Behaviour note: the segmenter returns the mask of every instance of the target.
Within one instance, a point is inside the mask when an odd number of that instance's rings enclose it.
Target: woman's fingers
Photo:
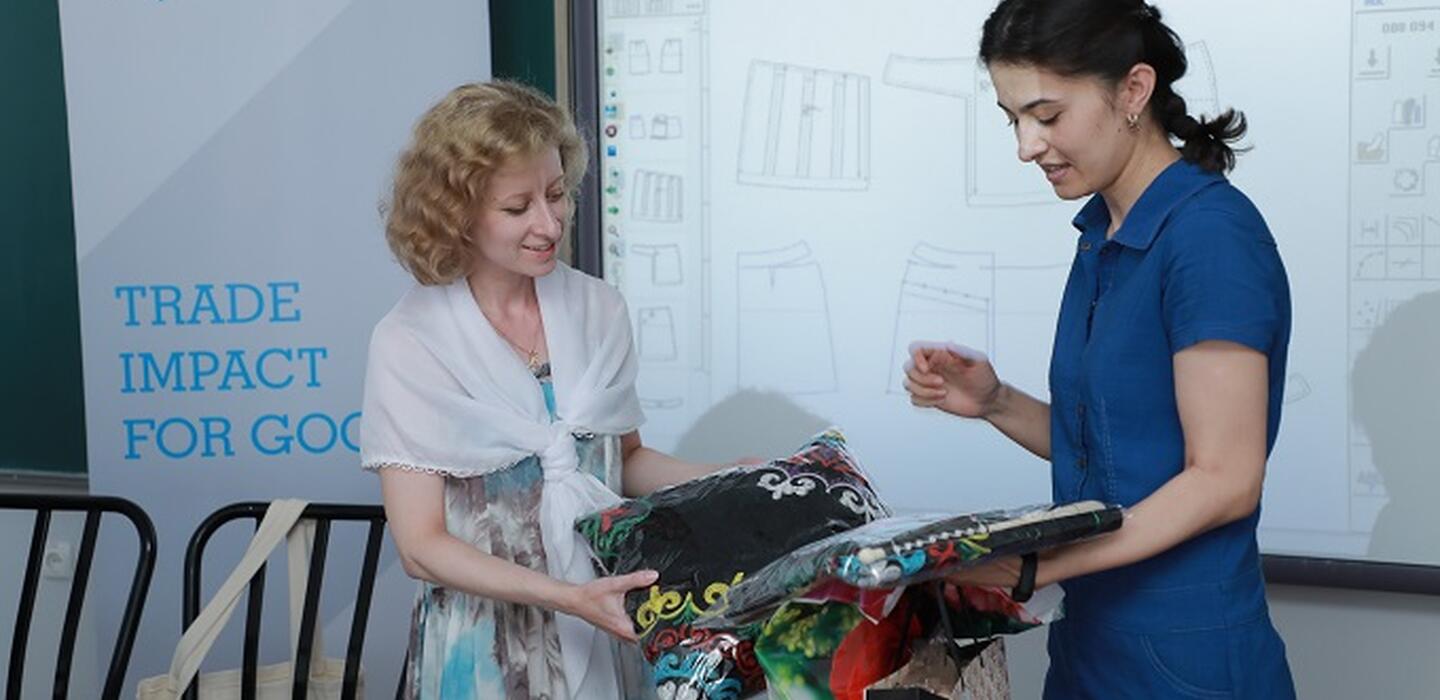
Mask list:
[[[903,371],[906,378],[912,380],[916,385],[934,388],[939,388],[944,386],[945,380],[941,375],[931,372],[922,372],[913,362],[907,364]]]
[[[943,400],[948,392],[943,388],[932,388],[915,384],[911,379],[907,378],[904,382],[903,386],[910,395],[911,403],[918,406],[932,406]]]
[[[641,570],[622,576],[614,577],[616,585],[623,591],[627,591],[648,586],[656,582],[659,576],[658,572],[654,570]]]
[[[615,577],[618,589],[616,594],[611,599],[611,622],[606,626],[610,633],[622,639],[633,642],[638,641],[638,636],[634,629],[634,624],[625,609],[624,602],[625,594],[631,590],[648,587],[658,581],[659,575],[658,571],[652,570],[640,570],[623,576]]]
[[[625,609],[624,600],[627,592],[651,585],[658,580],[658,572],[651,570],[642,570],[628,574],[598,579],[584,585],[590,592],[587,603],[580,613],[582,617],[597,627],[621,639],[633,642],[638,640],[633,624]]]
[[[913,366],[920,372],[924,374],[930,373],[930,365],[924,349],[916,347],[912,349],[911,353]]]
[[[902,387],[912,396],[927,400],[937,400],[943,398],[947,393],[947,388],[943,386],[928,386],[919,384],[908,378],[902,381]]]
[[[922,371],[913,361],[906,363],[903,373],[905,378],[913,384],[917,386],[935,389],[943,388],[945,384],[945,378],[938,373]]]

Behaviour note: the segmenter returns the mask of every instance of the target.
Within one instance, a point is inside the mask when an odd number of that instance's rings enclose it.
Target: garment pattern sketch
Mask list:
[[[988,73],[974,57],[918,57],[893,54],[888,57],[882,80],[887,86],[924,92],[964,100],[966,128],[965,144],[966,196],[968,205],[979,207],[1019,206],[1057,203],[1057,199],[1039,169],[1017,159],[1015,139],[996,106],[996,95]],[[1177,83],[1177,92],[1186,98],[1189,112],[1194,116],[1219,114],[1219,107],[1214,70],[1208,47],[1201,41],[1186,47],[1190,64],[1186,77]]]
[[[631,139],[671,140],[680,139],[683,135],[682,120],[680,116],[675,114],[657,114],[648,118],[644,115],[635,114],[628,117],[628,134]]]
[[[1188,64],[1186,73],[1174,86],[1175,92],[1186,99],[1188,113],[1195,118],[1218,116],[1223,109],[1220,103],[1215,70],[1210,52],[1205,42],[1199,41],[1187,45],[1186,54]]]
[[[609,0],[609,17],[614,18],[645,17],[673,15],[696,14],[703,13],[705,9],[705,0]]]
[[[883,81],[893,87],[916,90],[964,101],[965,133],[966,201],[971,206],[1014,206],[1053,203],[1056,199],[1039,169],[1018,161],[1014,136],[1008,129],[995,103],[995,95],[987,73],[974,57],[934,58],[891,55],[887,60]]]
[[[651,59],[648,41],[643,40],[633,40],[628,43],[628,68],[630,75],[647,75],[651,73]]]
[[[994,357],[995,302],[995,255],[988,252],[959,252],[921,243],[915,246],[910,254],[900,286],[890,360],[887,370],[889,393],[903,393],[902,372],[909,355],[909,345],[916,340],[953,342],[984,351]]]
[[[867,190],[870,176],[870,88],[868,76],[755,60],[750,64],[742,119],[737,182],[750,185],[806,189]]]
[[[635,220],[663,222],[679,222],[683,215],[683,178],[678,175],[641,169],[634,174],[631,207]]]
[[[683,43],[681,39],[675,38],[665,39],[661,47],[659,72],[670,74],[683,73]]]
[[[629,245],[629,251],[634,258],[648,259],[650,263],[649,279],[653,286],[680,286],[684,281],[680,246],[676,244],[661,244],[657,245],[641,244]]]
[[[649,138],[657,140],[665,140],[678,139],[683,136],[682,124],[680,116],[671,114],[667,115],[663,114],[651,117]]]
[[[677,360],[679,356],[678,342],[673,311],[667,306],[643,307],[637,310],[637,340],[639,360],[649,362],[665,362]]]
[[[823,273],[806,242],[802,241],[780,249],[737,253],[738,330],[737,374],[740,386],[768,389],[791,394],[834,392],[838,387],[834,345]]]

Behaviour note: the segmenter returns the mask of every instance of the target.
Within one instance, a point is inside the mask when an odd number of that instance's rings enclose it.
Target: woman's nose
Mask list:
[[[1041,137],[1037,128],[1023,124],[1017,127],[1017,137],[1018,157],[1023,162],[1032,162],[1045,152],[1047,145]]]
[[[553,202],[542,200],[540,205],[536,207],[537,220],[532,225],[536,232],[543,235],[558,236],[561,232],[564,213],[561,202]]]

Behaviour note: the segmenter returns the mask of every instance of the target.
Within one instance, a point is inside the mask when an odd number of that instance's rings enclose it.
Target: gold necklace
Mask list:
[[[526,357],[526,365],[528,369],[532,374],[537,372],[542,365],[538,351],[539,346],[542,335],[541,332],[542,327],[540,323],[537,323],[533,341],[530,348],[527,349],[513,341],[508,335],[496,329],[498,334],[519,353]]]
[[[492,320],[475,294],[473,285],[467,280],[467,285],[470,285],[471,292],[481,312],[497,335],[514,349],[518,353],[526,357],[526,366],[532,374],[537,372],[542,365],[538,349],[543,336],[543,321],[538,318],[539,312],[537,300],[537,321],[533,341],[529,349],[523,347],[511,339],[508,334],[501,330],[500,326]]]

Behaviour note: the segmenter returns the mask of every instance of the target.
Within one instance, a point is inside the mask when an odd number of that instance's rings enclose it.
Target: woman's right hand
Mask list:
[[[915,406],[938,408],[954,415],[970,418],[986,418],[994,411],[1004,388],[987,357],[982,353],[958,346],[947,346],[936,344],[916,343],[911,346],[911,359],[906,365],[904,386]]]
[[[635,642],[638,638],[631,620],[624,607],[624,595],[631,590],[652,585],[658,578],[658,572],[651,570],[643,570],[620,576],[603,577],[575,587],[572,599],[565,607],[564,612],[580,617],[596,627],[626,641]]]

